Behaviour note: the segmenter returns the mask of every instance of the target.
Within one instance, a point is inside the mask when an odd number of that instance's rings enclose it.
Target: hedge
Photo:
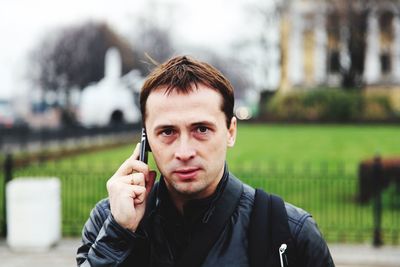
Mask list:
[[[346,91],[342,89],[321,89],[317,90],[301,90],[288,93],[277,93],[269,99],[262,103],[261,119],[281,121],[314,121],[339,122],[362,121],[391,121],[399,119],[391,105],[388,97],[373,95],[367,96],[358,91]]]

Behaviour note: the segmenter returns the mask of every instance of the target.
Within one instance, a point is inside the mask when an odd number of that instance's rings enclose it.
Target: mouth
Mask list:
[[[200,168],[196,167],[192,167],[188,168],[183,168],[175,170],[174,173],[176,175],[182,180],[185,180],[194,179],[199,171],[200,171]]]

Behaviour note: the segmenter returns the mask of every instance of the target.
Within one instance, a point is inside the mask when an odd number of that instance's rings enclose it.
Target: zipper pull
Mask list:
[[[287,245],[286,244],[282,244],[279,249],[279,251],[281,267],[288,267],[287,263],[287,259],[285,254],[284,254],[287,248]]]

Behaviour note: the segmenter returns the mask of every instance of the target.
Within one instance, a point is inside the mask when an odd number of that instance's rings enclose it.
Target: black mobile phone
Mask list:
[[[149,144],[148,144],[146,132],[145,128],[142,128],[141,136],[140,147],[140,151],[139,160],[147,164],[148,160],[148,153],[150,150]]]

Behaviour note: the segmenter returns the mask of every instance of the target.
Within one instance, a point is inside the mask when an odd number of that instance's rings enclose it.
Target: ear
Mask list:
[[[237,130],[237,121],[236,117],[232,117],[228,131],[227,135],[228,133],[227,146],[229,147],[233,147],[235,143]]]

